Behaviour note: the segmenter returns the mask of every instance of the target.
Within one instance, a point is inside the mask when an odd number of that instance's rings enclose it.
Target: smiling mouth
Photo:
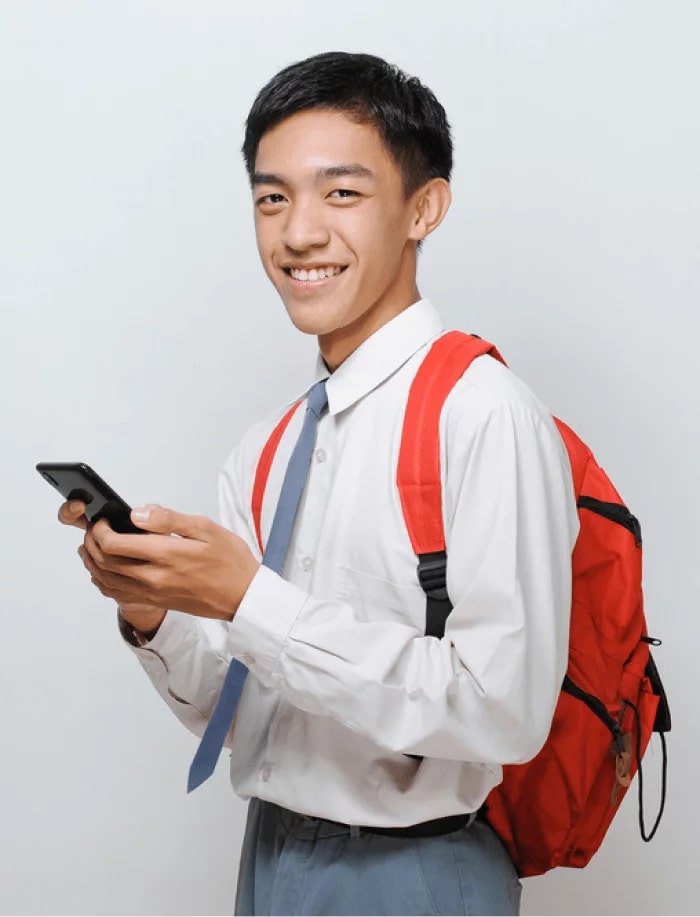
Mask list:
[[[343,266],[331,266],[325,268],[306,270],[302,269],[300,270],[287,267],[282,269],[289,279],[293,287],[301,289],[314,289],[318,287],[324,286],[346,271],[347,265]]]

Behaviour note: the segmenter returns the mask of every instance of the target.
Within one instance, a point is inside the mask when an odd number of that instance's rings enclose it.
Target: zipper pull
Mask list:
[[[630,732],[616,735],[616,743],[618,750],[615,760],[615,783],[613,787],[611,798],[611,805],[616,806],[619,794],[619,787],[629,787],[632,778],[630,774],[632,758],[632,737]]]

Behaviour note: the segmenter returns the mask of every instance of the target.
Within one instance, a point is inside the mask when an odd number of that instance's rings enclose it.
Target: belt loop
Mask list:
[[[360,831],[360,827],[356,825],[350,825],[350,838],[356,838],[360,837],[361,832]]]

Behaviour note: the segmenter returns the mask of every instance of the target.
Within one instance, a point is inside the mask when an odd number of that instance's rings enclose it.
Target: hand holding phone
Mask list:
[[[143,530],[134,525],[131,519],[131,508],[88,464],[76,462],[41,462],[36,465],[37,472],[68,501],[78,500],[85,504],[86,525],[77,527],[84,528],[102,518],[106,519],[115,532],[141,534]],[[67,520],[61,519],[69,524],[77,524]],[[76,515],[76,521],[80,519],[81,515]]]
[[[61,522],[84,530],[101,518],[105,518],[114,531],[122,533],[145,533],[132,524],[130,517],[131,508],[92,468],[84,463],[66,463],[44,462],[36,465],[38,472],[68,501],[61,506],[58,517]],[[122,616],[134,630],[128,639],[137,645],[143,645],[142,641],[151,639],[161,624],[167,612],[165,608],[148,604],[133,604],[118,603]],[[99,585],[100,572],[86,554],[83,554],[83,563],[92,574],[94,584]],[[69,504],[78,500],[79,507],[74,511]],[[86,545],[90,538],[89,534],[86,538]]]
[[[62,524],[78,528],[84,531],[88,529],[89,523],[85,514],[86,506],[84,502],[77,500],[65,502],[59,507],[58,518]]]
[[[247,542],[235,533],[205,517],[185,514],[153,504],[144,529],[132,523],[130,506],[85,463],[44,463],[37,464],[37,471],[70,502],[76,500],[84,502],[87,531],[79,553],[95,584],[103,595],[117,601],[125,618],[145,635],[160,625],[169,607],[193,616],[231,621],[261,565]],[[68,505],[61,508],[61,520],[80,523],[82,517],[71,518]],[[148,533],[148,539],[126,537],[114,533]],[[107,520],[113,531],[102,525],[92,526],[101,519]]]

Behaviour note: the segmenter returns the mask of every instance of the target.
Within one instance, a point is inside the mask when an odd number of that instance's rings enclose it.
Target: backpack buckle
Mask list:
[[[417,568],[419,583],[428,597],[440,601],[444,601],[448,599],[446,584],[446,577],[447,557],[445,551],[420,554]]]

